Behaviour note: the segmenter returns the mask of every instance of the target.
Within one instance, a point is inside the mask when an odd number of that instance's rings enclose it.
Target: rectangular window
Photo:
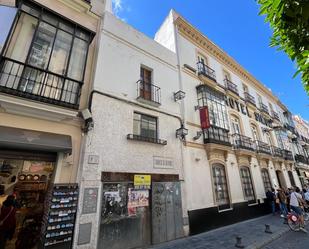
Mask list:
[[[133,128],[133,134],[136,135],[147,138],[157,139],[157,118],[143,114],[138,113],[134,113]]]
[[[255,199],[254,191],[253,187],[252,180],[249,168],[247,167],[241,167],[240,172],[241,179],[243,188],[244,196],[245,200],[250,201],[254,201]]]
[[[19,96],[29,98],[29,93],[32,99],[62,105],[69,107],[77,108],[79,103],[79,98],[83,82],[89,43],[91,38],[91,34],[77,25],[69,22],[54,14],[33,4],[23,2],[17,16],[16,21],[13,25],[12,29],[4,55],[1,59],[0,78],[0,86],[7,88],[12,95],[16,92]]]

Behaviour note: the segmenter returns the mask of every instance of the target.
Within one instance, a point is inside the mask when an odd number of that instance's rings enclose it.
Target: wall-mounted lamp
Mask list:
[[[198,131],[196,136],[193,137],[193,140],[198,140],[201,136],[203,133],[202,131]]]
[[[185,92],[184,92],[180,90],[174,93],[174,100],[175,102],[179,100],[181,100],[185,98]]]
[[[176,138],[180,138],[181,140],[185,140],[185,136],[189,135],[188,134],[188,129],[185,128],[183,124],[182,123],[180,128],[176,130]]]

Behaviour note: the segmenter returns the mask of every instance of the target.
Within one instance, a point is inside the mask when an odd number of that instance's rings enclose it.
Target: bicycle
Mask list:
[[[292,231],[300,231],[301,229],[300,217],[296,212],[292,211],[289,214],[288,212],[287,219],[288,225]],[[309,213],[307,212],[303,212],[304,220],[304,224],[307,225],[309,220]]]

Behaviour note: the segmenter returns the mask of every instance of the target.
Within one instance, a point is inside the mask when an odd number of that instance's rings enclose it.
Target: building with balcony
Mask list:
[[[238,221],[258,216],[265,212],[265,192],[271,188],[285,188],[301,184],[294,166],[294,158],[291,132],[294,130],[290,113],[277,97],[237,62],[177,13],[172,10],[156,34],[155,40],[176,53],[180,72],[181,91],[185,92],[186,96],[181,110],[186,127],[189,131],[184,144],[184,160],[185,182],[190,233],[194,234]],[[205,114],[208,120],[205,123]]]
[[[292,117],[295,125],[296,136],[294,136],[293,144],[295,153],[294,153],[297,171],[303,187],[304,187],[309,184],[309,122],[303,119],[299,116],[295,115]]]
[[[90,224],[91,228],[91,240],[84,244],[78,244],[76,248],[127,248],[138,248],[175,239],[183,236],[187,225],[187,215],[183,182],[184,174],[182,155],[183,146],[181,140],[176,135],[176,130],[182,127],[181,107],[179,85],[176,54],[115,17],[111,12],[105,11],[104,20],[100,34],[101,39],[99,49],[93,88],[90,94],[89,105],[94,122],[94,128],[86,135],[81,172],[81,192],[87,192],[89,188],[96,192],[98,205],[97,209],[90,213],[82,211],[84,203],[80,203],[80,223]],[[149,179],[140,186],[136,179]],[[138,200],[138,196],[143,196],[144,201]]]
[[[44,223],[41,228],[32,232],[38,236],[32,239],[37,242],[42,242],[44,249],[56,244],[64,248],[71,248],[74,237],[75,216],[77,206],[78,186],[78,173],[81,145],[86,124],[80,112],[87,108],[87,101],[93,72],[98,39],[97,32],[100,26],[102,12],[104,8],[104,1],[98,0],[89,1],[79,0],[18,0],[14,6],[16,13],[9,32],[0,54],[0,196],[7,195],[14,191],[23,208],[17,222],[17,227],[23,227],[25,217],[36,217],[34,221],[39,226]],[[58,205],[53,202],[60,202],[56,195],[69,195],[72,191],[72,203],[68,206]],[[60,229],[51,231],[51,226],[58,226],[61,222],[68,225],[65,233]],[[67,219],[55,218],[59,212],[66,215]],[[23,247],[33,248],[29,241],[24,241]],[[37,229],[35,224],[31,229]]]

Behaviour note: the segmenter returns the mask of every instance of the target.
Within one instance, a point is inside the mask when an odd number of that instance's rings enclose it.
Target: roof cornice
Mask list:
[[[265,94],[269,97],[282,108],[282,106],[286,108],[276,96],[274,96],[272,92],[260,82],[229,55],[220,48],[198,30],[189,23],[182,17],[178,16],[174,22],[177,27],[180,34],[187,38],[199,47],[205,50],[232,71],[243,79],[246,83],[250,83],[258,90]]]

